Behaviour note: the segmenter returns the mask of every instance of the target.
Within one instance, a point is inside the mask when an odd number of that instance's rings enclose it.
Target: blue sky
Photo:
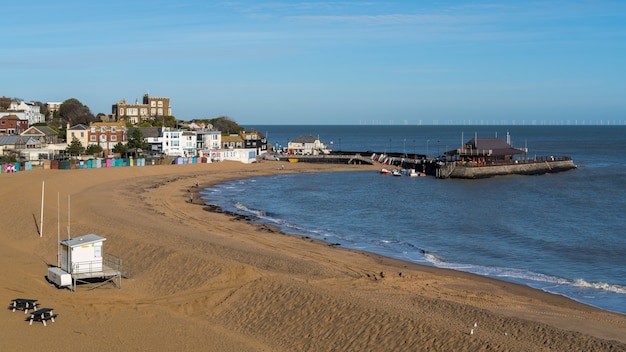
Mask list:
[[[622,1],[370,1],[164,1],[28,1],[4,3],[1,27],[4,39],[0,56],[0,95],[45,102],[77,98],[95,113],[111,113],[111,105],[119,101],[140,99],[145,94],[170,97],[173,115],[180,119],[209,118],[225,115],[242,124],[454,124],[626,123],[626,2]]]

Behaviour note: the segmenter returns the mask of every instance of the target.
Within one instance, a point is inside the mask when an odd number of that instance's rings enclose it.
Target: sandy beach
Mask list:
[[[0,316],[0,351],[71,351],[85,349],[96,351],[565,351],[626,351],[626,316],[601,310],[531,288],[459,272],[422,266],[334,246],[308,238],[281,233],[277,229],[218,212],[200,203],[198,195],[190,202],[196,180],[201,188],[232,179],[272,174],[327,171],[376,170],[377,166],[365,166],[267,162],[246,165],[232,161],[212,164],[175,165],[69,170],[38,170],[0,175],[3,217],[0,233],[1,296],[7,307],[13,298],[36,298],[43,307],[52,307],[59,317],[44,327],[40,322],[29,326],[24,312],[5,310]],[[70,198],[70,237],[92,233],[105,237],[104,252],[122,258],[129,278],[123,279],[119,289],[110,284],[91,290],[79,285],[77,292],[53,287],[44,279],[49,265],[56,265],[58,235],[68,238],[68,194]],[[40,223],[42,182],[45,182],[44,220]]]

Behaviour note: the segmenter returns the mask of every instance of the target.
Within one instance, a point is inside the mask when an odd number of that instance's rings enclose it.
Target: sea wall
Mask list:
[[[450,178],[460,178],[473,179],[486,178],[501,175],[508,175],[517,174],[530,175],[560,172],[577,168],[572,160],[561,160],[559,161],[548,161],[532,163],[526,163],[499,165],[487,166],[484,165],[479,167],[456,164],[449,175]]]

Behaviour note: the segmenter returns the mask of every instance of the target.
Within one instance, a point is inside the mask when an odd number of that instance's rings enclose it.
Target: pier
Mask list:
[[[280,160],[288,160],[292,162],[330,163],[343,164],[354,164],[358,165],[365,164],[374,165],[379,163],[382,167],[389,166],[400,169],[412,169],[440,179],[454,178],[467,179],[477,179],[503,175],[537,175],[567,171],[577,168],[572,159],[566,156],[554,157],[537,157],[530,159],[520,159],[505,161],[476,162],[472,161],[454,160],[450,157],[428,158],[424,155],[409,155],[401,153],[379,153],[367,151],[368,152],[344,152],[321,155],[279,155]]]

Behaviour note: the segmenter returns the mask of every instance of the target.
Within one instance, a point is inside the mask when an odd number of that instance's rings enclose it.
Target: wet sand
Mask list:
[[[54,323],[28,325],[24,313],[7,310],[0,315],[0,350],[29,351],[40,349],[63,351],[85,349],[100,351],[534,351],[626,351],[626,316],[607,312],[531,288],[459,272],[422,266],[348,249],[304,237],[285,234],[272,227],[250,222],[196,202],[189,202],[197,180],[201,188],[227,180],[280,173],[362,170],[376,170],[377,166],[360,166],[270,162],[247,165],[231,161],[212,164],[154,166],[122,168],[67,170],[38,170],[0,175],[3,217],[0,231],[1,297],[7,305],[15,298],[33,298],[59,315]],[[94,289],[79,285],[77,292],[52,287],[45,279],[48,265],[56,265],[57,237],[68,237],[68,194],[70,198],[70,237],[94,233],[106,238],[103,251],[122,258],[128,278],[122,280],[121,290],[110,284]],[[39,234],[42,181],[45,181],[45,206],[42,238]]]

